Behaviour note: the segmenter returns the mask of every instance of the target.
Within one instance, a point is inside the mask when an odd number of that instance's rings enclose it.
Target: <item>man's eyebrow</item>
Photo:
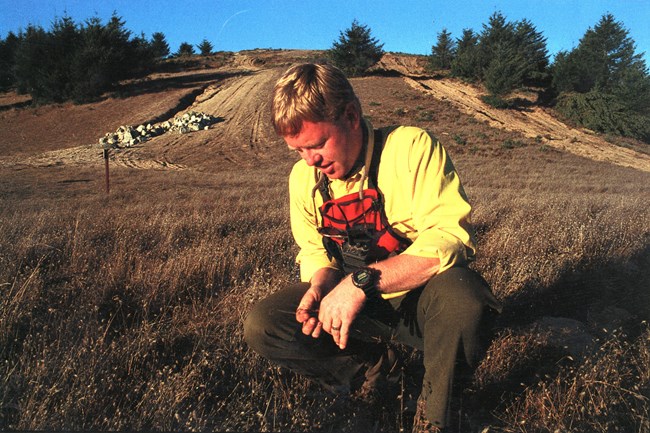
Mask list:
[[[313,144],[306,146],[303,148],[312,149],[310,148],[315,148],[323,146],[327,140],[326,138],[323,138]]]
[[[312,149],[320,147],[324,145],[327,140],[326,138],[320,140],[313,144],[308,145],[299,147],[293,147],[287,144],[287,147],[292,150],[307,149]]]

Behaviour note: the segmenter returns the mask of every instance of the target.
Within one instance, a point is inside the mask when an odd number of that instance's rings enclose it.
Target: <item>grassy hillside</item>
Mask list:
[[[288,226],[287,176],[294,159],[280,142],[269,144],[261,155],[233,143],[240,160],[220,160],[217,152],[229,143],[206,140],[207,130],[186,139],[205,143],[205,154],[195,145],[184,170],[142,169],[111,165],[111,195],[104,194],[102,160],[86,164],[63,163],[44,166],[2,163],[0,171],[0,430],[52,430],[385,431],[410,431],[409,419],[400,413],[414,393],[408,382],[402,383],[402,398],[388,399],[383,408],[369,407],[360,399],[342,402],[304,379],[272,365],[249,350],[242,341],[242,321],[253,303],[296,277],[295,248]],[[442,140],[457,166],[474,209],[473,217],[479,236],[479,256],[473,266],[483,274],[505,306],[482,364],[465,387],[454,431],[539,432],[549,431],[650,432],[650,275],[650,216],[646,210],[650,191],[650,173],[560,152],[516,133],[496,129],[454,109],[452,105],[418,93],[395,77],[372,77],[353,81],[374,124],[405,123],[427,127]],[[408,358],[406,370],[418,372],[419,355],[400,348]],[[547,325],[551,316],[582,327],[561,329]],[[576,350],[575,338],[594,337],[589,350]],[[11,116],[30,116],[27,109]],[[183,139],[175,138],[176,153]]]

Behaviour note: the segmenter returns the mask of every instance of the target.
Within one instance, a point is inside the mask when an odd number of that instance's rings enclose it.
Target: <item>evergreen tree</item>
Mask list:
[[[447,70],[451,69],[452,63],[456,55],[456,43],[452,38],[452,34],[446,30],[448,29],[443,29],[438,35],[437,40],[437,44],[432,47],[432,52],[428,60],[428,68],[431,70],[439,70],[443,69]]]
[[[515,24],[515,38],[518,49],[524,62],[523,80],[526,84],[544,86],[548,85],[549,74],[548,70],[549,64],[548,50],[546,44],[546,38],[536,30],[535,26],[529,21],[525,19]]]
[[[494,58],[497,52],[502,52],[507,48],[514,55],[514,51],[515,29],[513,24],[506,21],[506,19],[501,12],[496,12],[490,16],[487,24],[483,24],[483,30],[480,35],[479,41],[478,62],[478,75],[481,79],[485,79],[485,72]]]
[[[327,54],[333,64],[340,68],[345,74],[351,77],[358,76],[371,66],[380,60],[383,54],[383,45],[376,39],[371,36],[371,31],[366,25],[361,25],[355,20],[353,20],[351,27],[340,33],[338,41],[334,41],[332,47]]]
[[[213,46],[207,39],[203,39],[203,41],[196,47],[199,49],[200,53],[202,56],[206,56],[211,55],[213,50]]]
[[[109,69],[109,76],[112,82],[130,77],[134,64],[137,64],[138,60],[134,55],[136,51],[130,40],[131,32],[125,27],[125,23],[115,12],[105,27],[106,41],[110,47],[108,55],[110,59],[105,62],[105,66]]]
[[[11,88],[15,83],[15,78],[13,73],[15,62],[15,57],[20,41],[19,37],[12,32],[9,32],[7,36],[4,40],[0,39],[0,91],[5,91]]]
[[[635,53],[635,44],[622,24],[610,14],[605,14],[594,28],[588,29],[576,48],[570,52],[562,52],[557,55],[553,67],[553,87],[559,94],[557,108],[562,114],[580,124],[598,131],[633,136],[648,141],[650,137],[650,127],[643,125],[650,125],[650,79],[646,65],[641,54]]]
[[[165,36],[162,32],[156,32],[152,34],[152,38],[150,42],[153,56],[157,59],[161,59],[167,57],[170,53],[170,49]]]
[[[478,72],[486,87],[492,95],[503,96],[522,84],[526,69],[526,63],[517,37],[515,24],[508,22],[500,12],[496,12],[489,19],[488,24],[484,24],[484,29],[480,37],[478,54]]]
[[[134,37],[129,43],[129,50],[133,60],[129,69],[128,75],[133,77],[137,76],[141,76],[151,71],[157,59],[154,54],[151,42],[146,39],[146,38],[143,32],[139,37]]]
[[[508,22],[500,12],[496,12],[489,18],[488,23],[484,25],[479,41],[477,61],[478,65],[477,76],[485,82],[486,87],[494,96],[501,96],[526,83],[532,85],[543,85],[548,78],[548,52],[546,48],[546,39],[538,32],[530,21]]]
[[[616,83],[612,85],[611,93],[620,101],[621,101],[628,110],[639,113],[645,116],[650,116],[650,77],[641,64],[634,67],[621,71]],[[648,125],[650,128],[650,118],[648,118]]]
[[[112,67],[105,63],[112,61],[114,47],[110,46],[111,40],[107,30],[98,17],[94,17],[86,21],[86,25],[81,31],[81,41],[76,50],[76,55],[71,66],[76,87],[70,96],[78,102],[95,98],[101,94],[111,80]]]
[[[49,34],[40,26],[29,25],[24,32],[19,35],[19,41],[15,57],[14,75],[16,79],[17,92],[22,93],[29,93],[36,102],[45,97],[46,89],[47,84],[44,79],[45,74],[44,69],[49,67],[48,60],[48,53],[51,43]]]
[[[642,81],[644,76],[647,77],[647,69],[641,54],[636,54],[634,41],[628,36],[628,32],[621,23],[617,22],[611,14],[605,14],[593,29],[589,28],[574,51],[555,57],[553,84],[558,91],[575,91],[584,93],[596,88],[608,92],[620,87],[628,87],[633,76]]]
[[[153,61],[153,55],[150,45],[143,35],[131,39],[131,32],[125,28],[125,23],[118,15],[114,14],[104,27],[98,17],[92,18],[86,22],[86,26],[81,29],[81,39],[75,52],[75,57],[72,66],[74,77],[72,93],[68,96],[78,102],[85,102],[97,98],[114,84],[123,79],[136,76],[147,70]]]
[[[114,14],[105,26],[97,17],[87,20],[84,26],[78,26],[68,16],[55,20],[50,31],[46,32],[40,27],[29,26],[24,34],[19,37],[20,41],[16,50],[14,67],[17,89],[21,92],[30,93],[36,103],[57,102],[73,99],[79,103],[94,99],[123,79],[132,77],[146,71],[153,60],[152,49],[144,37],[131,38],[131,33],[125,27],[124,21]]]
[[[583,56],[582,60],[588,64],[592,73],[594,87],[602,89],[611,89],[618,85],[627,71],[632,70],[645,71],[645,64],[642,60],[641,54],[635,54],[635,44],[629,36],[627,30],[610,14],[604,15],[593,30],[589,29],[579,44],[579,49]]]
[[[506,41],[501,43],[497,43],[491,47],[491,60],[484,69],[484,80],[486,88],[493,96],[501,96],[505,95],[521,84],[524,76],[524,68],[522,58],[518,52],[515,45],[510,41]]]
[[[75,50],[80,41],[80,35],[78,27],[70,17],[64,16],[63,18],[55,20],[49,35],[49,50],[47,50],[47,57],[41,60],[43,62],[41,70],[43,85],[41,89],[43,92],[40,96],[43,100],[59,102],[66,100],[70,94],[74,83],[71,65],[74,62]]]
[[[175,55],[178,57],[191,56],[195,54],[195,52],[194,47],[190,44],[186,42],[182,42],[184,43],[181,43],[178,50]]]
[[[578,87],[577,78],[580,74],[577,70],[577,62],[572,58],[574,54],[565,50],[560,50],[555,56],[554,62],[550,67],[550,71],[552,78],[552,86],[558,93],[561,92],[571,91]]]
[[[451,65],[452,75],[473,81],[474,80],[480,78],[478,74],[478,60],[479,62],[478,43],[479,38],[472,29],[464,29],[462,37],[456,41],[456,55]]]

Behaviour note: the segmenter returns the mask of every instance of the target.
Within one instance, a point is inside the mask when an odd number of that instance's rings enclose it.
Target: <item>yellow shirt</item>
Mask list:
[[[439,142],[434,142],[426,131],[413,127],[399,127],[389,134],[382,152],[377,177],[377,187],[383,193],[386,217],[393,230],[414,242],[402,253],[415,256],[440,259],[440,272],[458,264],[464,264],[475,256],[475,242],[470,220],[471,209],[455,169],[445,150]],[[316,224],[322,220],[318,209],[323,203],[320,193],[314,189],[317,179],[316,169],[308,166],[303,159],[294,164],[289,181],[291,230],[300,250],[295,261],[300,265],[301,280],[307,282],[318,269],[325,267],[339,268],[335,262],[328,259]],[[331,197],[336,198],[369,187],[362,168],[345,180],[330,180]],[[372,153],[373,143],[371,138],[366,149],[366,162]],[[393,297],[405,293],[400,292],[383,297]]]

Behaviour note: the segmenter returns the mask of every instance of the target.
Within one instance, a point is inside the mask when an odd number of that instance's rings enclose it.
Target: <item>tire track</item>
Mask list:
[[[270,112],[270,97],[273,85],[284,70],[276,69],[258,70],[250,75],[237,78],[221,86],[206,99],[201,98],[201,102],[194,105],[192,109],[224,118],[224,121],[213,127],[220,139],[234,144],[234,148],[243,149],[256,155],[262,153],[271,142],[277,142],[277,138],[272,130],[268,117]]]

